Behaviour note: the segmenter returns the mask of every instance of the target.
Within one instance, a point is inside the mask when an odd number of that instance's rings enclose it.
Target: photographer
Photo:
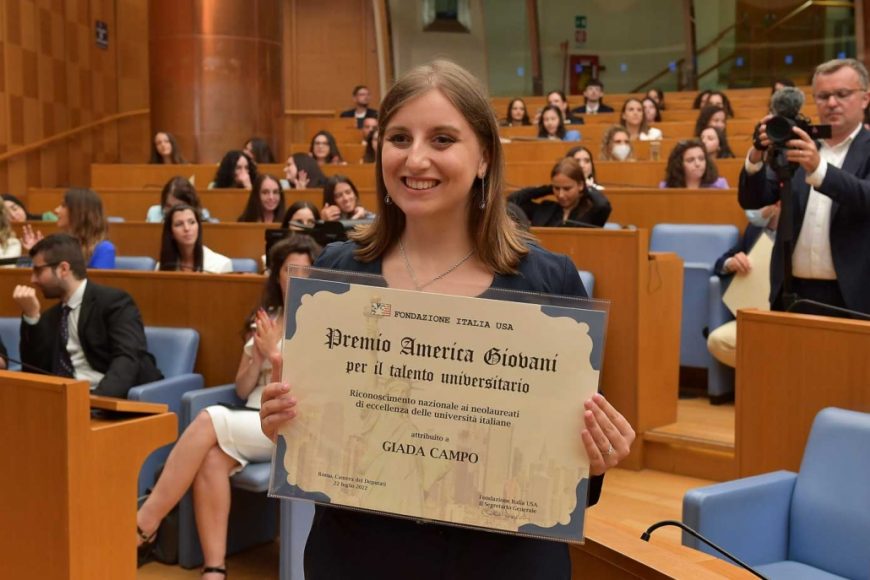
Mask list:
[[[870,314],[870,174],[870,132],[863,128],[863,111],[870,101],[868,73],[863,64],[853,59],[837,59],[818,65],[813,78],[813,94],[821,124],[831,124],[831,137],[817,144],[805,131],[797,127],[793,128],[794,138],[785,142],[784,159],[798,166],[791,180],[794,226],[792,265],[795,292],[799,297]],[[740,179],[738,194],[741,206],[746,209],[757,209],[780,201],[779,180],[771,169],[765,167],[773,148],[766,132],[770,115],[760,123],[756,142],[749,152]],[[783,300],[784,254],[782,236],[777,236],[771,263],[771,307],[775,310],[786,309]],[[831,314],[819,309],[818,314]]]

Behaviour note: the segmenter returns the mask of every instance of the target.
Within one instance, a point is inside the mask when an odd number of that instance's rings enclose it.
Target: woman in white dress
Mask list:
[[[266,461],[271,455],[273,444],[261,431],[258,410],[263,389],[269,381],[271,370],[270,357],[279,351],[283,330],[283,298],[287,293],[290,266],[311,266],[321,250],[309,236],[292,235],[273,246],[270,253],[271,273],[266,282],[260,307],[256,314],[256,329],[245,345],[235,382],[236,394],[253,410],[233,409],[218,405],[208,407],[197,416],[182,434],[169,456],[163,471],[153,491],[137,513],[137,530],[140,553],[148,551],[153,544],[159,524],[192,485],[195,515],[204,558],[203,578],[216,579],[227,576],[224,563],[231,492],[228,478],[250,463]]]

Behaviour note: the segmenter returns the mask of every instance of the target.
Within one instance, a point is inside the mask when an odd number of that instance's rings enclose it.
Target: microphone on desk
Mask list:
[[[802,307],[806,306],[820,310],[830,312],[831,316],[840,317],[852,318],[861,320],[870,321],[870,315],[865,313],[853,310],[831,305],[814,300],[801,298],[798,297],[786,310],[785,312],[801,314],[818,314],[818,312],[809,311],[804,313]]]
[[[23,368],[39,374],[54,376],[62,376],[52,372],[48,371],[39,367],[26,363],[7,356],[3,357],[7,362],[7,371],[8,369],[8,363],[10,362],[18,364]]]
[[[599,226],[585,222],[568,219],[564,220],[564,224],[573,227],[592,229],[601,229],[601,226]]]
[[[648,542],[652,533],[661,527],[672,526],[678,527],[734,562],[757,577],[764,580],[768,580],[767,578],[739,559],[721,547],[717,545],[690,527],[679,521],[673,520],[664,520],[651,525],[641,536],[642,540]]]

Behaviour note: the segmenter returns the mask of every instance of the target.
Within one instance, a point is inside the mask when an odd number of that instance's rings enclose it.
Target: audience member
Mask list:
[[[698,110],[702,108],[707,105],[709,96],[712,91],[708,89],[702,91],[697,95],[693,101],[692,108]]]
[[[557,107],[561,114],[565,124],[584,124],[583,117],[575,116],[571,113],[565,93],[561,91],[550,91],[547,95],[548,106],[549,105]]]
[[[137,513],[136,522],[140,556],[146,556],[153,546],[160,523],[190,488],[193,492],[195,516],[204,559],[203,578],[226,578],[225,558],[230,505],[229,478],[251,462],[265,462],[271,457],[274,445],[262,432],[258,412],[262,393],[272,374],[271,359],[279,353],[284,331],[283,308],[292,268],[296,266],[310,267],[321,251],[309,236],[294,235],[275,244],[270,251],[270,270],[255,319],[256,327],[252,337],[245,344],[235,380],[236,395],[245,401],[245,409],[233,409],[220,405],[209,406],[194,419],[176,443],[152,492]],[[293,275],[305,274],[301,270]]]
[[[368,116],[363,119],[362,127],[360,128],[362,140],[362,144],[365,144],[367,139],[372,132],[376,131],[378,125],[378,121],[376,116]]]
[[[185,164],[186,162],[181,153],[175,137],[170,133],[161,131],[156,133],[152,141],[150,164]]]
[[[731,104],[726,94],[720,91],[712,91],[707,99],[706,106],[715,106],[724,109],[728,118],[734,118],[734,112]]]
[[[5,258],[16,258],[22,256],[22,248],[21,243],[18,239],[11,225],[9,218],[9,213],[5,207],[0,207],[0,259]],[[10,264],[9,267],[14,267],[14,264]]]
[[[870,216],[870,165],[866,162],[870,154],[870,133],[863,128],[864,109],[870,104],[868,71],[860,61],[853,59],[834,59],[818,66],[813,77],[812,87],[820,124],[832,125],[832,137],[817,144],[807,133],[798,128],[792,129],[798,137],[788,141],[785,156],[788,161],[799,165],[791,181],[791,198],[794,202],[791,267],[794,278],[794,292],[799,297],[870,314]],[[741,173],[738,194],[741,206],[747,209],[761,208],[779,201],[781,197],[779,178],[765,168],[765,154],[770,144],[766,133],[766,116],[759,127],[757,140],[748,152],[744,169]],[[775,311],[790,307],[790,297],[783,297],[783,280],[786,263],[782,236],[778,233],[772,257],[770,303]],[[827,309],[819,309],[824,314],[833,314]]]
[[[718,127],[709,126],[702,130],[700,135],[700,139],[704,145],[706,150],[710,157],[719,159],[728,158],[735,158],[734,154],[729,145],[725,131]]]
[[[108,223],[104,215],[102,201],[96,193],[89,189],[72,188],[65,191],[62,203],[54,210],[57,215],[57,226],[59,231],[67,233],[78,239],[82,247],[82,252],[90,269],[114,269],[116,253],[114,245],[107,239]],[[22,231],[23,235],[21,241],[23,248],[28,251],[44,237],[40,231],[34,231],[30,225],[25,225]]]
[[[61,299],[59,303],[43,312],[35,288],[21,284],[14,288],[13,298],[22,311],[20,331],[20,355],[24,363],[52,374],[88,381],[94,394],[124,398],[131,387],[159,380],[162,376],[147,348],[143,325],[138,308],[130,296],[122,290],[89,282],[81,243],[76,237],[60,233],[43,238],[30,249],[33,273],[31,283],[40,289],[45,299]]]
[[[580,140],[580,133],[575,130],[566,130],[560,109],[556,106],[552,105],[548,105],[543,108],[538,121],[538,138],[543,139],[569,141],[573,142]]]
[[[43,212],[42,214],[33,214],[27,211],[25,204],[20,199],[13,195],[5,192],[2,196],[4,207],[8,213],[8,216],[11,223],[23,223],[26,221],[38,221],[57,222],[57,215],[50,211]]]
[[[258,176],[256,163],[253,160],[247,153],[237,150],[233,150],[225,154],[219,165],[213,183],[208,187],[217,189],[230,188],[239,188],[249,190],[251,189]]]
[[[584,174],[587,187],[594,187],[601,190],[605,189],[597,183],[593,156],[590,150],[583,146],[577,146],[570,149],[566,152],[566,157],[574,158],[579,164]]]
[[[326,179],[316,161],[309,155],[305,153],[294,153],[287,158],[284,168],[284,174],[285,178],[281,180],[281,185],[284,190],[299,189],[317,189],[321,188],[325,185]]]
[[[203,244],[202,222],[199,214],[193,207],[183,204],[172,206],[166,213],[163,229],[160,258],[155,270],[164,271],[201,272],[218,274],[232,272],[232,263],[230,259],[211,250]]]
[[[728,184],[724,177],[719,177],[715,163],[707,153],[702,143],[696,139],[679,141],[671,152],[667,163],[665,180],[660,183],[659,188],[687,188],[692,189],[705,188],[728,189]]]
[[[723,108],[715,105],[708,105],[701,109],[698,116],[693,134],[694,137],[698,138],[703,130],[708,127],[717,127],[725,131],[727,130],[727,114]]]
[[[656,104],[659,111],[663,111],[666,109],[665,102],[665,96],[663,91],[659,88],[651,88],[647,93],[647,97],[653,100]]]
[[[749,221],[738,244],[720,257],[714,265],[714,273],[722,279],[723,290],[727,288],[734,276],[744,276],[754,267],[748,255],[762,234],[766,234],[774,240],[780,212],[779,204],[773,204],[757,210],[746,210],[746,214]],[[736,367],[736,354],[737,324],[736,320],[732,320],[714,329],[708,334],[707,343],[708,349],[713,357],[723,364],[732,367]]]
[[[634,98],[630,98],[625,101],[622,107],[620,118],[620,123],[628,132],[631,140],[652,141],[658,141],[663,138],[662,133],[659,129],[650,126],[646,120],[642,102]]]
[[[369,108],[370,94],[369,88],[363,85],[357,85],[353,90],[354,108],[339,113],[341,118],[353,118],[356,120],[357,128],[362,128],[363,124],[363,120],[367,117],[372,117],[377,118],[378,112],[374,109]]]
[[[661,114],[657,102],[653,99],[649,97],[645,97],[642,101],[644,116],[644,118],[649,126],[653,123],[662,121]]]
[[[323,165],[334,164],[339,165],[346,164],[339,150],[334,136],[326,130],[317,132],[312,139],[309,152],[311,157],[315,159],[318,165]]]
[[[502,126],[527,126],[532,125],[528,114],[527,107],[523,99],[515,98],[509,103],[505,120]]]
[[[601,113],[609,113],[614,112],[613,108],[603,103],[604,90],[604,86],[602,82],[596,79],[591,79],[587,84],[583,92],[585,104],[571,111],[576,115],[585,114],[591,115]]]
[[[9,366],[8,355],[7,349],[3,341],[1,336],[0,338],[0,370],[7,370]]]
[[[285,198],[283,190],[277,177],[267,174],[260,174],[248,198],[244,212],[238,217],[237,222],[277,223],[283,220],[285,208]]]
[[[179,204],[186,204],[191,206],[201,214],[203,221],[211,221],[210,215],[207,209],[201,207],[201,202],[194,186],[187,178],[180,176],[176,176],[167,181],[161,192],[160,204],[149,207],[146,217],[146,222],[153,223],[159,223],[163,221],[165,212],[173,206]]]
[[[353,182],[346,176],[338,174],[328,179],[323,191],[323,207],[320,212],[321,218],[325,221],[371,219],[374,215],[359,204],[359,193]]]
[[[557,227],[566,227],[603,226],[611,212],[611,207],[607,198],[596,189],[587,187],[585,174],[577,161],[571,157],[567,157],[556,163],[551,172],[551,183],[545,186],[524,188],[509,194],[508,200],[523,209],[534,227],[548,226]],[[550,195],[555,196],[555,201],[536,201]]]
[[[363,155],[360,161],[362,163],[375,163],[377,158],[377,143],[379,136],[379,131],[377,127],[368,134],[365,140],[365,147]]]
[[[622,125],[613,125],[606,130],[602,138],[600,157],[602,161],[622,161],[633,160],[632,156],[633,151],[628,131]]]
[[[790,79],[782,77],[772,81],[771,86],[771,95],[772,95],[779,90],[786,87],[796,87],[795,83]]]
[[[296,231],[301,231],[312,228],[321,219],[319,211],[315,205],[308,201],[304,200],[299,200],[290,205],[285,214],[281,227],[283,229],[290,229]]]
[[[269,145],[266,140],[258,137],[253,137],[244,144],[243,151],[257,164],[262,164],[266,163],[271,164],[275,163],[275,158]]]

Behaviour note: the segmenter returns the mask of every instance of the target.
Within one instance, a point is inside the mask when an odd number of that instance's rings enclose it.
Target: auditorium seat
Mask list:
[[[278,533],[278,506],[275,499],[267,497],[271,466],[269,462],[251,463],[231,478],[232,498],[228,532],[227,556],[255,545],[272,541]],[[181,501],[179,508],[179,564],[186,568],[194,568],[204,563],[195,522],[192,494],[188,492]],[[189,425],[202,410],[211,405],[222,403],[244,406],[244,402],[237,397],[233,384],[187,392],[183,395],[180,422],[181,430]]]
[[[710,364],[707,368],[708,386],[708,394],[712,402],[730,400],[734,391],[735,377],[733,368],[721,363],[714,358],[710,356]],[[734,319],[731,313],[722,300],[723,292],[722,281],[718,276],[714,275],[709,278],[708,299],[707,330],[711,332],[720,326]]]
[[[582,270],[578,270],[578,274],[589,298],[593,298],[594,294],[594,287],[595,279],[594,274],[588,271]]]
[[[870,463],[866,459],[870,443],[870,414],[830,407],[822,410],[815,417],[798,473],[778,471],[687,491],[683,501],[683,522],[733,554],[768,578],[803,579],[870,578]],[[721,556],[685,533],[682,544],[717,556]]]
[[[20,360],[19,348],[20,334],[20,323],[21,319],[17,317],[0,317],[0,337],[7,350],[7,356],[13,359]],[[20,364],[8,361],[8,370],[21,370]]]
[[[152,258],[147,256],[117,256],[115,269],[122,270],[154,271],[157,262]]]
[[[259,273],[258,265],[255,259],[249,258],[231,258],[233,273]]]
[[[708,325],[709,281],[716,260],[737,243],[740,231],[733,225],[688,224],[658,224],[653,229],[650,241],[650,252],[674,252],[684,260],[684,283],[683,287],[680,355],[680,366],[710,368],[713,360],[707,349],[704,329]]]
[[[163,403],[168,405],[170,411],[180,416],[182,395],[187,391],[203,388],[204,383],[202,375],[193,373],[199,344],[199,333],[193,329],[185,328],[153,327],[145,326],[145,332],[148,349],[155,357],[158,369],[163,373],[165,379],[131,388],[127,399],[149,402]],[[168,445],[155,451],[146,459],[140,472],[138,490],[140,496],[154,484],[157,472],[165,461],[172,446]],[[179,436],[182,427],[179,423]]]

